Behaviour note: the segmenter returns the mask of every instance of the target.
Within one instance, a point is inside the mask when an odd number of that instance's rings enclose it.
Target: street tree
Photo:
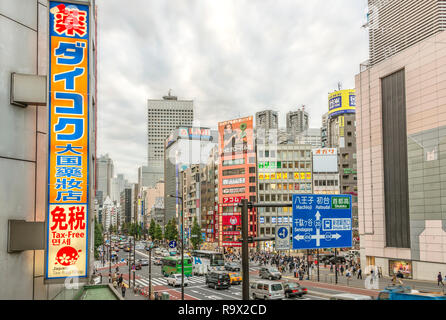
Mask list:
[[[99,258],[98,247],[103,244],[103,231],[102,224],[98,223],[97,219],[95,216],[94,223],[94,254],[96,259],[98,259]]]
[[[153,241],[155,238],[156,225],[155,220],[152,219],[150,223],[149,230],[149,232],[148,230],[150,236]]]
[[[171,228],[172,228],[171,233],[171,237],[172,239],[170,240],[174,240],[177,241],[179,236],[179,234],[176,223],[175,218],[172,218],[171,221]]]
[[[158,224],[156,224],[155,231],[155,239],[160,240],[164,239],[163,238],[163,232],[160,225]]]
[[[202,242],[201,233],[201,229],[197,221],[196,217],[194,217],[193,224],[191,232],[191,238],[190,240],[194,249],[194,250],[198,250]]]

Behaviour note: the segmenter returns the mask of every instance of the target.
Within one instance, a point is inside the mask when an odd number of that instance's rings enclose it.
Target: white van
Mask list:
[[[285,298],[285,294],[283,286],[281,282],[275,281],[269,281],[265,280],[263,281],[256,281],[251,283],[251,295],[253,299],[276,300],[281,300]]]

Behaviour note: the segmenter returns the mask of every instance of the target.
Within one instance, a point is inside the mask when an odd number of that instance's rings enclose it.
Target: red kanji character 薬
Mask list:
[[[51,9],[51,11],[54,15],[54,31],[59,34],[64,34],[70,36],[74,36],[76,34],[82,37],[86,35],[87,31],[87,15],[86,11],[82,11],[77,8],[73,7],[74,8],[67,7],[63,4],[61,4]]]

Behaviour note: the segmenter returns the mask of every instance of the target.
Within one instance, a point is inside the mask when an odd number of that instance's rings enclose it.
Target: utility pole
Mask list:
[[[170,195],[169,193],[168,197],[175,198],[180,201],[181,207],[180,211],[181,217],[181,223],[180,227],[181,237],[181,280],[182,278],[181,287],[181,300],[184,300],[184,225],[183,204],[183,198],[182,196],[178,196]]]
[[[320,263],[319,258],[319,249],[317,249],[317,271],[318,283],[320,280],[320,276],[319,267]]]
[[[249,217],[248,209],[263,207],[275,208],[282,207],[292,207],[292,203],[282,204],[253,204],[252,202],[248,202],[248,199],[242,199],[238,206],[241,207],[242,236],[242,248],[241,252],[242,264],[242,300],[249,300],[249,252],[248,243],[254,242],[265,241],[270,241],[275,239],[275,236],[269,237],[248,237],[248,228],[249,222],[248,215]]]
[[[152,245],[150,246],[149,255],[149,300],[151,300],[152,292],[152,273],[151,269],[152,259]]]
[[[135,285],[136,269],[136,257],[135,253],[136,241],[135,243],[136,239],[136,234],[134,234],[133,243],[133,263],[134,267],[133,272],[133,286],[135,289]]]
[[[131,260],[130,262],[131,254],[131,240],[129,240],[129,248],[128,265],[129,269],[128,276],[129,290],[131,286]]]
[[[184,224],[183,205],[183,198],[181,197],[179,197],[181,201],[181,230],[182,234],[181,249],[181,270],[182,270],[181,274],[182,278],[181,285],[181,300],[184,300]]]
[[[248,199],[242,199],[241,221],[242,223],[242,280],[243,278],[242,285],[242,300],[249,300],[249,263],[248,240]]]
[[[109,228],[108,233],[109,249],[109,274],[111,278],[111,262],[112,258],[111,251],[111,240],[110,225]]]
[[[338,272],[337,257],[337,248],[335,248],[335,282],[337,285],[338,281]]]

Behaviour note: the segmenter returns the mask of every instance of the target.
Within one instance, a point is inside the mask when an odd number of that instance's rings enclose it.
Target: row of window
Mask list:
[[[261,214],[265,212],[276,212],[280,214],[280,213],[287,212],[292,212],[292,208],[290,207],[284,207],[272,208],[268,207],[264,208],[260,207],[259,209],[258,207],[258,213]]]
[[[264,223],[269,224],[269,223],[276,224],[287,223],[291,223],[292,221],[292,216],[279,216],[281,217],[273,216],[275,217],[267,216],[261,216],[263,217],[259,217],[259,223],[262,224]]]
[[[262,202],[291,202],[292,200],[293,193],[289,193],[291,194],[260,194],[259,197],[259,201]],[[311,192],[311,184],[310,186],[306,186],[302,184],[303,188],[298,190],[301,191],[306,191]]]
[[[314,180],[314,185],[317,186],[338,186],[338,180]]]
[[[311,151],[309,150],[259,150],[259,157],[262,158],[276,158],[276,152],[277,154],[277,159],[282,160],[293,160],[299,158],[305,158],[303,157],[310,158],[311,156]]]
[[[282,190],[311,190],[311,183],[307,182],[304,183],[259,183],[259,191]]]
[[[258,163],[259,169],[294,169],[292,168],[299,169],[311,169],[311,162],[309,161],[279,161],[275,162],[260,162]]]

